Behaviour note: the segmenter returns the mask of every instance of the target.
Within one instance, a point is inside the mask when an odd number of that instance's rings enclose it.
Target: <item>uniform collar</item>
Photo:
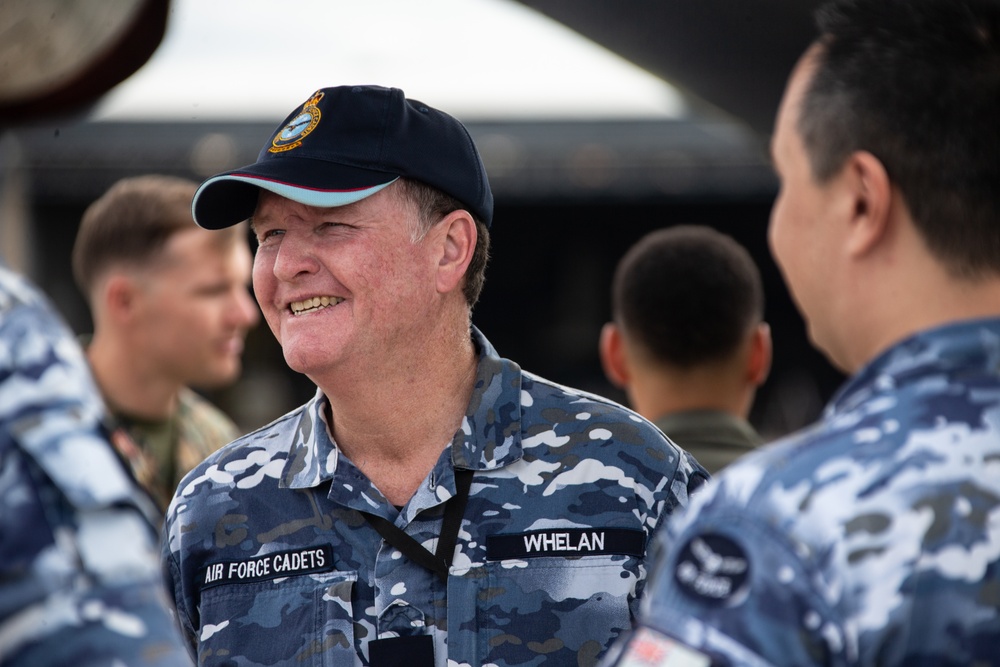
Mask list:
[[[707,409],[694,409],[668,413],[655,420],[654,424],[672,440],[684,446],[686,442],[702,442],[709,441],[728,445],[749,447],[761,444],[761,438],[747,421],[723,410]]]
[[[512,361],[501,358],[491,344],[476,327],[471,327],[471,334],[479,355],[476,381],[461,427],[452,441],[452,460],[455,467],[477,470],[490,470],[503,467],[520,459],[522,455],[521,432],[521,368]]]
[[[898,391],[901,387],[925,380],[930,376],[939,376],[946,381],[955,374],[980,369],[995,373],[1000,369],[1000,318],[985,318],[958,322],[926,330],[904,339],[876,357],[845,383],[832,399],[827,409],[827,418],[851,410],[881,393]]]
[[[471,336],[479,354],[476,379],[465,416],[451,443],[451,458],[453,467],[477,470],[491,470],[503,467],[520,459],[522,455],[521,432],[521,368],[512,361],[501,358],[483,334],[475,327],[471,327]],[[355,483],[367,483],[366,479],[348,460],[340,461],[340,452],[330,437],[326,419],[327,399],[320,390],[312,399],[291,416],[293,427],[290,434],[289,453],[282,475],[281,485],[290,488],[311,488],[330,480],[337,474],[339,481],[350,483],[344,476],[357,478]]]

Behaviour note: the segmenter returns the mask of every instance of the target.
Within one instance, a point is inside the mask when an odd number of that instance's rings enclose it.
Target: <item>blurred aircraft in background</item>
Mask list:
[[[821,0],[755,0],[751,2],[735,2],[731,0],[631,0],[622,3],[609,0],[518,0],[567,26],[676,86],[682,91],[739,119],[764,136],[769,136],[788,73],[813,36],[812,13]]]

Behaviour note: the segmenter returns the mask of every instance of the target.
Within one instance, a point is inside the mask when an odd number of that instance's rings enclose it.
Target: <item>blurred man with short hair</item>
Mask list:
[[[212,389],[233,383],[239,376],[245,335],[259,321],[259,313],[248,291],[251,262],[245,224],[214,233],[194,225],[190,206],[197,184],[182,178],[150,175],[120,180],[88,208],[83,217],[73,251],[73,273],[91,308],[95,330],[86,350],[95,378],[120,428],[115,434],[115,444],[131,463],[135,473],[164,509],[181,477],[206,456],[241,434],[231,419],[189,387]]]
[[[850,376],[816,425],[743,457],[716,477],[657,541],[659,555],[639,626],[625,648],[620,665],[661,665],[642,656],[672,655],[671,665],[1000,665],[1000,167],[1000,3],[995,0],[841,0],[824,6],[818,15],[821,34],[794,68],[778,113],[771,149],[781,186],[769,227],[770,246],[817,347]]]
[[[690,452],[712,474],[761,443],[760,437],[747,420],[758,387],[767,379],[771,360],[770,327],[763,321],[764,297],[759,271],[749,253],[732,238],[706,226],[683,225],[651,232],[637,242],[619,262],[612,287],[612,321],[604,325],[598,350],[608,379],[627,393],[631,406],[653,422],[669,437]]]

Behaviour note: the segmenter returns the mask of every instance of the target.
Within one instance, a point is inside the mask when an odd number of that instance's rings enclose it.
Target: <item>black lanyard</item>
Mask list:
[[[446,583],[452,561],[460,527],[469,495],[473,471],[465,469],[455,469],[456,494],[446,502],[441,531],[435,553],[433,554],[393,523],[379,516],[361,512],[365,519],[385,540],[412,561],[435,573]]]

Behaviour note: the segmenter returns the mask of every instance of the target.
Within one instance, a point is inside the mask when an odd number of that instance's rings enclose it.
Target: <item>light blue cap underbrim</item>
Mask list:
[[[319,161],[285,160],[266,163],[268,174],[254,173],[261,169],[254,165],[212,177],[200,185],[194,195],[192,203],[192,213],[197,224],[208,229],[223,229],[253,216],[261,190],[265,190],[292,201],[305,205],[322,208],[338,207],[354,203],[371,196],[398,180],[398,175],[340,167],[336,173],[331,173],[333,166]],[[341,183],[338,189],[323,187],[325,183]]]
[[[396,181],[398,177],[386,183],[367,188],[345,191],[327,191],[300,187],[267,179],[245,176],[228,175],[215,177],[206,181],[199,189],[205,189],[214,182],[225,181],[236,181],[250,184],[301,204],[324,208],[342,206],[357,202],[374,194]]]

